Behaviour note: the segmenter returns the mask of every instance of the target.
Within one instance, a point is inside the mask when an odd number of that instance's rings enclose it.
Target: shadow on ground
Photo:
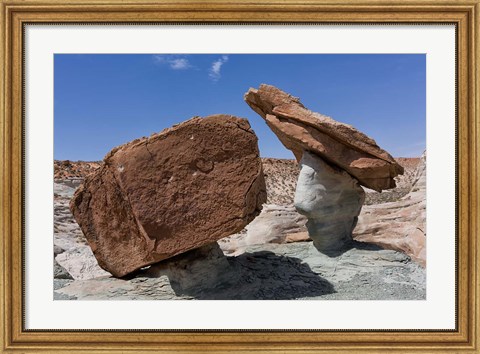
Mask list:
[[[311,268],[300,259],[286,256],[281,256],[269,251],[263,251],[243,254],[237,257],[228,257],[210,250],[209,254],[192,259],[187,264],[186,259],[176,259],[173,264],[161,266],[147,272],[151,276],[166,275],[175,294],[179,296],[187,296],[200,300],[258,300],[262,299],[273,300],[286,300],[313,297],[336,292],[332,284],[311,270]]]
[[[355,249],[359,250],[378,251],[382,250],[382,248],[376,245],[371,243],[355,241],[354,239],[349,242],[344,244],[341,248],[328,250],[319,249],[319,252],[329,257],[334,258],[338,257],[350,250]],[[316,244],[313,242],[314,247],[318,249]]]

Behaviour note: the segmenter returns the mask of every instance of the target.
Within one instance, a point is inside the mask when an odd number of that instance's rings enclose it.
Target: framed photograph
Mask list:
[[[451,3],[416,1],[390,5],[368,1],[266,1],[244,4],[227,1],[197,2],[81,1],[1,0],[2,31],[2,230],[3,270],[1,274],[2,351],[9,352],[151,352],[399,352],[478,353],[479,323],[478,292],[478,181],[479,85],[478,0]]]

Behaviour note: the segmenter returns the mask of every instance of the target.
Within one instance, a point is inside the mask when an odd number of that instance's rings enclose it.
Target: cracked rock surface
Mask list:
[[[265,184],[256,136],[246,119],[225,115],[215,115],[203,118],[196,117],[146,138],[138,139],[113,149],[107,154],[101,167],[86,178],[82,186],[77,189],[70,203],[70,209],[81,228],[101,268],[119,278],[143,267],[199,247],[240,231],[260,212],[262,205],[266,200]]]

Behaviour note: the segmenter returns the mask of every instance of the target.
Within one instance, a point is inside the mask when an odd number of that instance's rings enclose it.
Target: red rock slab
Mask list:
[[[279,138],[282,143],[293,152],[298,162],[306,150],[318,155],[330,163],[343,169],[359,180],[360,183],[366,187],[379,191],[396,187],[393,178],[399,174],[403,174],[403,168],[394,160],[392,156],[378,146],[375,141],[350,125],[338,122],[329,117],[310,111],[304,107],[298,99],[273,86],[267,85],[261,85],[259,89],[250,89],[245,95],[245,100],[250,107],[264,118],[267,124]]]
[[[87,239],[101,267],[118,278],[145,266],[177,255],[240,231],[259,213],[266,198],[265,183],[257,143],[257,138],[247,120],[225,115],[216,115],[204,118],[196,117],[146,138],[138,139],[114,149],[105,156],[103,166],[93,174],[87,177],[83,185],[76,192],[70,204],[71,210]]]

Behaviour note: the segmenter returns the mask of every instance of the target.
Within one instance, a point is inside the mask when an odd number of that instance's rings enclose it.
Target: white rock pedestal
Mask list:
[[[305,151],[300,162],[301,168],[297,184],[294,202],[298,213],[305,215],[308,219],[306,226],[316,248],[322,253],[335,255],[349,244],[352,240],[352,232],[356,225],[358,217],[365,199],[365,193],[356,179],[352,178],[347,172],[333,167],[314,154]]]

